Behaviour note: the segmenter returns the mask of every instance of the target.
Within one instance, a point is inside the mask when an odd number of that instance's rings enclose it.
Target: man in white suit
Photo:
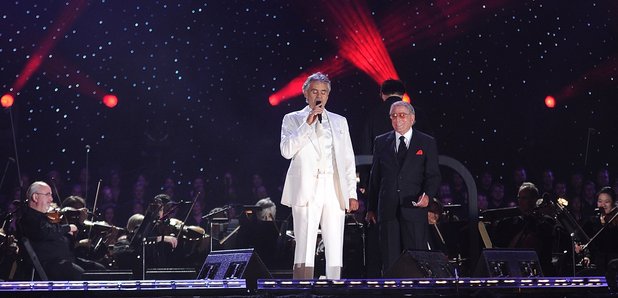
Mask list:
[[[302,88],[308,106],[301,110],[290,113],[284,116],[282,124],[280,149],[283,157],[291,160],[284,186],[281,203],[292,208],[294,231],[296,243],[293,275],[293,279],[312,279],[318,227],[320,226],[325,247],[326,267],[326,278],[331,279],[340,279],[343,262],[343,239],[345,215],[346,210],[352,212],[358,210],[355,161],[347,120],[341,116],[324,110],[330,91],[330,81],[326,75],[318,72],[308,77]]]

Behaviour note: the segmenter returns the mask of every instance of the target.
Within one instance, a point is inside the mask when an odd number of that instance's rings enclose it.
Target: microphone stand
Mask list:
[[[13,158],[9,157],[5,166],[5,168],[2,177],[0,181],[0,189],[2,188],[3,184],[4,181],[10,164],[10,162],[14,162],[15,160]]]
[[[15,160],[17,171],[19,187],[20,191],[20,195],[23,194],[24,188],[19,161],[19,157],[18,153],[16,135],[15,130],[15,126],[12,112],[13,108],[14,107],[9,107],[8,109],[9,111],[10,123],[12,134],[13,143],[13,147],[15,155]],[[26,198],[27,201],[30,198]]]

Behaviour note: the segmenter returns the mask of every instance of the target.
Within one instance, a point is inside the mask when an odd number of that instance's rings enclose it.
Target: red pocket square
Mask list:
[[[424,154],[422,149],[419,149],[416,153],[416,155],[423,155]]]

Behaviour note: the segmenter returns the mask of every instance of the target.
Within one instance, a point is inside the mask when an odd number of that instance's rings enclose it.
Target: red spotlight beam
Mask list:
[[[511,3],[518,3],[511,0],[497,0],[493,1],[471,0],[456,1],[440,0],[431,5],[419,6],[413,6],[408,3],[393,7],[385,13],[380,24],[382,34],[378,31],[378,27],[374,22],[364,1],[330,1],[326,0],[321,2],[326,7],[326,11],[335,24],[334,28],[328,28],[324,31],[333,34],[332,39],[338,42],[341,56],[366,73],[378,83],[389,78],[399,78],[388,53],[387,48],[395,50],[408,45],[412,42],[422,42],[426,41],[431,44],[463,34],[479,22],[472,22],[482,15],[490,13]],[[282,89],[269,98],[270,103],[275,105],[286,99],[281,97]]]
[[[381,68],[386,64],[381,55],[379,45],[375,43],[376,37],[375,28],[371,28],[372,22],[369,20],[363,19],[363,15],[369,14],[358,7],[351,6],[349,2],[338,3],[330,2],[326,2],[334,15],[338,11],[346,11],[350,12],[343,15],[338,19],[343,32],[341,32],[342,36],[340,42],[342,53],[348,56],[356,56],[356,58],[365,58],[364,60],[370,62],[374,62],[369,65],[377,72],[386,70]],[[352,61],[361,61],[363,60],[348,59]],[[342,4],[348,4],[345,8]],[[358,49],[363,49],[360,51],[355,51]]]
[[[370,14],[365,2],[355,1],[325,1],[324,4],[332,18],[337,25],[337,30],[332,30],[335,34],[335,40],[337,40],[340,48],[340,54],[349,61],[370,76],[374,80],[379,83],[388,78],[398,78],[397,73],[375,24],[370,16]]]
[[[591,86],[601,86],[605,85],[610,86],[614,86],[616,83],[611,80],[618,75],[618,53],[610,57],[597,67],[596,65],[583,74],[576,80],[567,86],[563,87],[555,97],[557,101],[563,101],[571,98],[585,92],[585,89]]]
[[[302,85],[309,75],[318,71],[322,72],[328,75],[331,79],[338,76],[344,72],[349,70],[350,66],[340,57],[335,56],[328,59],[318,66],[314,67],[307,71],[298,75],[282,88],[270,96],[269,97],[269,103],[273,106],[275,106],[286,100],[290,99],[301,94],[302,94]]]
[[[108,92],[99,86],[86,74],[84,74],[71,63],[65,60],[57,54],[52,60],[48,60],[43,66],[43,69],[48,73],[47,76],[51,79],[65,86],[73,83],[76,90],[85,95],[88,95],[100,98]]]
[[[75,0],[68,3],[67,7],[62,12],[56,21],[55,26],[51,28],[45,38],[41,41],[40,45],[34,54],[30,58],[12,86],[11,91],[17,94],[25,85],[33,74],[37,71],[41,64],[51,51],[59,40],[72,25],[80,14],[82,8],[87,4],[87,0]]]

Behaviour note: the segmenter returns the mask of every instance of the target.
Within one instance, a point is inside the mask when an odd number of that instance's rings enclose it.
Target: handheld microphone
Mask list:
[[[90,147],[91,149],[90,145],[87,145],[85,146],[86,152],[90,152]]]
[[[317,116],[318,118],[318,120],[321,124],[322,122],[322,114],[318,114]],[[316,106],[319,106],[321,103],[321,101],[316,101]]]

